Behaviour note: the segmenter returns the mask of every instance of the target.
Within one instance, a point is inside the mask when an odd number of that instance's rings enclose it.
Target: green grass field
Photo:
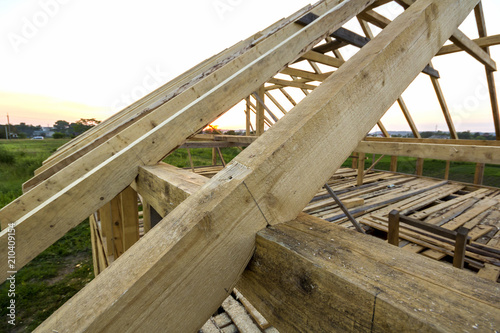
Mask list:
[[[93,279],[89,223],[87,219],[50,247],[19,272],[16,277],[16,303],[18,312],[16,316],[17,324],[14,328],[7,323],[7,306],[10,299],[7,294],[7,284],[0,285],[0,325],[0,332],[30,332],[66,301]],[[48,139],[44,140],[0,140],[0,208],[4,206],[22,194],[21,187],[22,183],[31,178],[34,172],[50,154],[67,141],[67,139]],[[471,163],[451,163],[450,179],[466,182],[473,182],[475,165]],[[439,178],[444,175],[445,161],[425,160],[424,167],[424,175]],[[194,166],[211,165],[212,157],[212,149],[191,149]],[[163,161],[179,167],[190,167],[186,149],[178,149]],[[488,165],[485,171],[485,185],[500,187],[500,166]],[[401,157],[398,161],[398,171],[411,174],[415,173],[415,159]],[[241,151],[237,148],[222,148],[222,151],[226,164]],[[375,168],[389,171],[390,157],[384,157]],[[365,169],[373,163],[371,154],[365,162]],[[348,167],[352,166],[349,158],[343,165]]]

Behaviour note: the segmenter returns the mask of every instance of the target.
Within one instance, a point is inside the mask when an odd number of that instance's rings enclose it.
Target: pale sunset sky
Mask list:
[[[48,126],[61,119],[72,122],[82,118],[105,119],[198,63],[264,28],[310,3],[304,0],[194,0],[190,1],[128,0],[0,0],[0,124],[5,124],[9,113],[11,124],[25,123]],[[494,131],[483,66],[469,55],[461,53],[435,58],[432,65],[440,72],[442,89],[450,108],[457,130]],[[425,74],[421,74],[403,95],[419,130],[447,130],[438,102],[429,79]],[[500,0],[483,0],[488,35],[500,34]],[[244,129],[244,116],[240,105],[216,122],[225,129]],[[382,119],[388,130],[409,130],[400,110],[393,106]],[[478,38],[474,17],[470,15],[460,28],[470,38]],[[379,12],[392,19],[403,10],[397,4],[391,3],[380,8]],[[500,62],[500,46],[490,47],[493,60]],[[362,34],[357,21],[353,20],[346,27]],[[341,50],[347,59],[351,54],[347,48]],[[495,73],[499,90],[499,76]]]

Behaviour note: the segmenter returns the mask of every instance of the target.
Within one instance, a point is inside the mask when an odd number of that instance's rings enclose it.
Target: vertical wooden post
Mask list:
[[[448,160],[447,162],[446,160],[446,164],[444,178],[446,180],[450,179],[449,178],[450,166],[451,162]]]
[[[264,121],[265,117],[264,113],[265,109],[263,104],[256,101],[256,131],[257,131],[256,135],[259,136],[263,134],[264,132]],[[257,94],[262,101],[264,101],[265,95],[265,90],[263,85],[258,89]]]
[[[358,158],[358,154],[357,152],[353,152],[352,155],[353,157],[351,161],[352,165],[352,169],[357,169],[358,161],[357,162]]]
[[[112,242],[114,258],[115,260],[124,253],[123,249],[122,232],[122,223],[120,195],[111,200],[111,207],[112,229],[112,234],[113,236],[111,242]]]
[[[194,167],[194,166],[191,153],[190,150],[190,148],[187,148],[188,157],[190,164],[190,165],[192,172],[195,172]]]
[[[365,163],[365,153],[359,153],[358,158],[358,167],[357,182],[357,186],[361,186],[363,184],[363,180]]]
[[[397,172],[397,168],[398,156],[391,156],[390,169],[390,171],[395,172]]]
[[[144,234],[145,234],[151,230],[151,208],[150,204],[143,200],[143,226]]]
[[[103,240],[105,239],[105,243],[106,256],[112,255],[113,251],[113,237],[112,222],[111,203],[109,202],[99,209],[99,212],[101,224],[101,229]]]
[[[485,164],[483,163],[477,163],[476,165],[474,179],[474,184],[480,185],[483,183],[484,173]]]
[[[416,163],[416,175],[421,176],[423,175],[424,159],[422,158],[417,158]]]
[[[250,117],[251,112],[250,105],[250,97],[246,97],[245,102],[246,100],[246,108],[245,112],[246,116],[246,136],[250,136],[251,134],[250,126],[251,122]]]
[[[138,241],[139,237],[138,210],[138,199],[137,192],[130,186],[120,193],[121,212],[122,220],[122,232],[123,251],[125,251]]]
[[[212,164],[213,166],[217,165],[217,153],[216,148],[212,148]]]
[[[89,218],[90,231],[91,235],[92,258],[93,264],[94,276],[96,276],[100,273],[98,258],[98,253],[99,249],[97,244],[96,235],[96,222],[93,215],[92,214]]]
[[[388,243],[397,246],[399,246],[399,211],[395,210],[392,210],[389,214],[388,236],[387,237]]]
[[[461,227],[457,230],[457,234],[455,242],[455,248],[453,262],[453,266],[457,268],[463,269],[464,265],[465,252],[466,250],[467,236],[469,231],[470,230],[464,227]]]

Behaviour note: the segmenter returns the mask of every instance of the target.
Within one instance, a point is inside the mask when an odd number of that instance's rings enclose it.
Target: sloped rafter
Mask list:
[[[419,0],[312,93],[201,189],[186,200],[131,249],[40,326],[38,331],[55,330],[62,332],[102,331],[112,327],[118,331],[153,331],[159,329],[166,331],[195,331],[212,314],[229,292],[251,256],[257,231],[269,224],[275,224],[293,219],[356,146],[357,142],[367,133],[437,51],[439,47],[473,8],[477,4],[476,0],[453,1],[449,0]],[[361,1],[350,1],[336,8],[342,11],[361,7]],[[195,295],[203,298],[205,302],[191,302]],[[364,97],[357,99],[350,98],[354,92]],[[310,159],[303,156],[315,158],[318,163],[311,165]],[[366,105],[371,105],[372,112],[365,113]],[[401,57],[401,48],[406,48],[405,57]],[[182,309],[182,315],[170,309]],[[316,22],[307,27],[319,28]],[[329,22],[330,27],[336,25],[334,20]],[[343,12],[341,17],[350,16]]]
[[[17,241],[16,267],[20,268],[62,236],[69,230],[113,198],[131,183],[137,175],[137,166],[155,164],[187,139],[251,93],[263,83],[316,44],[320,40],[335,30],[373,1],[351,0],[340,6],[335,6],[342,1],[336,0],[321,3],[314,8],[315,12],[324,13],[321,20],[306,27],[291,23],[275,33],[271,39],[264,40],[214,73],[210,74],[196,86],[185,91],[186,99],[181,95],[158,107],[135,124],[128,136],[123,133],[88,153],[85,159],[79,159],[7,206],[0,211],[0,219],[4,225],[8,223],[16,223],[16,231],[24,236]],[[0,232],[0,245],[5,244],[3,252],[7,249],[7,230]],[[5,267],[1,276],[5,279],[7,274],[6,262],[1,267]],[[74,198],[85,198],[84,202],[76,200]]]

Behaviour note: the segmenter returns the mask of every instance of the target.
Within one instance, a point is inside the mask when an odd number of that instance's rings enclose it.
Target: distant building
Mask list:
[[[49,127],[42,127],[42,130],[38,130],[33,132],[33,136],[42,136],[46,138],[50,138],[52,137],[54,133],[53,128]]]

